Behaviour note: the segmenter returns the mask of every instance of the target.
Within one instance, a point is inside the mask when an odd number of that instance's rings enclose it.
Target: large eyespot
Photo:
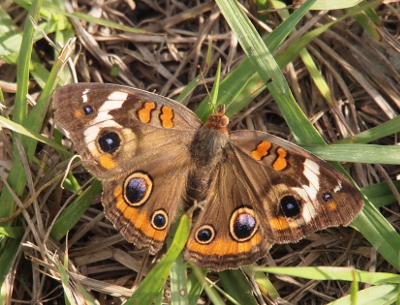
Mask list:
[[[86,106],[83,106],[83,111],[85,115],[89,115],[93,113],[94,111],[93,107],[88,105],[84,105]]]
[[[280,205],[283,213],[286,217],[290,218],[299,215],[300,211],[300,202],[293,196],[288,195],[288,196],[283,197],[280,201]]]
[[[238,209],[233,212],[230,221],[230,227],[229,227],[231,235],[236,241],[241,242],[247,241],[251,239],[258,229],[258,225],[255,216],[254,212],[251,208],[243,207]]]
[[[100,148],[104,153],[112,153],[116,151],[120,146],[121,144],[121,140],[119,136],[116,132],[110,131],[104,130],[106,131],[102,131],[100,137],[99,135],[98,141]]]
[[[134,172],[125,179],[123,193],[124,191],[124,198],[127,203],[131,206],[139,206],[146,202],[150,195],[152,191],[153,186],[153,182],[150,177],[150,176],[145,173],[141,172]]]
[[[157,210],[152,214],[151,223],[152,227],[157,230],[163,230],[167,227],[168,223],[168,216],[166,212],[164,210],[160,209],[161,210]]]
[[[214,240],[215,236],[215,229],[210,225],[203,225],[196,231],[195,236],[195,240],[200,244],[208,244],[212,242]]]

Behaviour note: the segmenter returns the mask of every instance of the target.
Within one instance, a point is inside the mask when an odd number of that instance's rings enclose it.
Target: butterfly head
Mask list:
[[[213,129],[219,130],[222,132],[227,132],[227,128],[226,128],[229,123],[229,119],[225,114],[225,105],[221,104],[222,105],[219,105],[216,112],[209,115],[208,121],[206,125],[207,126]]]

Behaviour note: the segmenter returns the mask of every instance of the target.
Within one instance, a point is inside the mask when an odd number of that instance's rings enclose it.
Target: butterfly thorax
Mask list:
[[[224,115],[225,111],[224,105],[218,107],[217,112],[210,115],[207,123],[199,129],[191,147],[191,153],[194,163],[191,171],[189,177],[187,189],[187,194],[190,199],[199,201],[204,200],[207,194],[207,191],[212,180],[213,172],[218,166],[218,164],[225,162],[226,158],[225,148],[229,140],[229,134],[227,130],[229,119]]]

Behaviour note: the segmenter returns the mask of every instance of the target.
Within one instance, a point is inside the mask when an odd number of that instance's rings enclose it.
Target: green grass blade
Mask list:
[[[33,46],[32,42],[35,33],[35,29],[29,17],[30,15],[35,22],[38,21],[40,8],[44,0],[35,0],[32,5],[27,16],[21,42],[20,46],[25,46],[19,50],[19,55],[17,61],[18,89],[15,96],[15,100],[13,116],[14,121],[18,123],[23,123],[27,115],[27,106],[26,97],[28,93],[29,75],[29,70]]]
[[[257,302],[252,293],[252,288],[248,281],[244,276],[239,270],[226,270],[219,273],[219,277],[223,286],[225,292],[231,296],[240,304],[257,305]]]
[[[61,214],[57,219],[53,227],[50,235],[55,241],[59,241],[76,225],[92,202],[93,198],[97,195],[101,193],[102,187],[101,182],[97,180],[94,180],[93,184],[83,192],[81,196],[80,196],[70,204],[68,206]]]
[[[194,305],[198,304],[198,300],[200,297],[203,291],[203,287],[204,287],[200,281],[197,277],[195,273],[192,272],[189,276],[188,278],[187,285],[189,293],[189,303],[187,304]],[[208,271],[204,270],[203,269],[203,274],[201,278],[204,279]]]
[[[363,1],[361,0],[319,0],[314,4],[312,5],[311,10],[334,10],[343,9],[355,6],[359,3]]]
[[[335,142],[336,143],[367,143],[372,142],[387,136],[400,132],[400,115],[394,118],[377,126],[378,127],[371,128],[352,137]]]
[[[372,163],[391,164],[400,165],[400,146],[389,146],[369,144],[330,144],[328,145],[303,145],[301,146],[323,159],[329,161],[355,162],[356,163]],[[386,156],[383,159],[382,156]]]
[[[398,270],[400,270],[399,260],[400,246],[400,239],[399,235],[393,227],[372,204],[368,204],[358,216],[351,224],[351,226],[359,230],[377,250],[392,266]]]
[[[171,292],[171,305],[185,305],[189,304],[189,298],[187,286],[187,279],[186,268],[187,264],[183,260],[182,252],[175,261],[172,266],[170,274]]]
[[[16,239],[21,239],[25,231],[25,229],[21,226],[18,226],[14,227],[0,227],[0,236],[5,236],[10,237]]]
[[[373,273],[366,271],[357,270],[350,267],[327,267],[321,266],[319,267],[257,267],[253,269],[256,271],[261,271],[271,273],[303,278],[313,280],[330,280],[353,281],[355,275],[358,282],[367,283],[373,285],[378,285],[387,283],[400,284],[400,275],[391,273],[377,272]]]
[[[329,303],[326,305],[347,305],[351,304],[364,305],[388,305],[395,304],[397,300],[398,296],[398,285],[382,285],[378,286],[375,286],[362,290],[357,293],[357,303],[352,303],[351,295],[349,295]]]
[[[29,70],[29,65],[32,48],[32,40],[34,33],[34,28],[29,18],[30,15],[34,20],[38,20],[40,7],[43,1],[38,0],[33,3],[26,19],[22,42],[24,46],[19,53],[17,71],[18,89],[16,94],[13,115],[13,119],[18,123],[23,124],[27,116],[27,103],[26,96],[28,92]],[[0,273],[0,286],[1,288],[6,276],[13,261],[12,257],[16,256],[17,247],[15,247],[16,240],[6,238],[1,241],[0,249],[1,257],[5,254],[4,260],[11,259],[3,262]],[[21,162],[17,158],[13,158],[13,165],[8,177],[8,183],[16,194],[20,196],[25,186],[25,173]],[[11,191],[6,187],[4,187],[0,199],[0,218],[7,217],[11,215],[15,207],[15,203]],[[16,144],[21,138],[20,134],[14,133],[13,150],[14,156],[19,156],[19,151]],[[34,151],[27,152],[28,159],[32,160]],[[10,226],[11,220],[2,224],[4,226]]]
[[[29,128],[27,128],[8,119],[2,116],[0,116],[0,127],[6,128],[13,131],[17,133],[28,137],[36,141],[39,141],[56,149],[60,152],[63,153],[71,155],[71,153],[67,151],[61,146],[55,143],[48,138],[43,136],[39,133],[33,131]]]
[[[202,271],[202,270],[195,265],[192,265],[193,272],[202,286],[206,292],[212,303],[212,304],[217,305],[225,305],[225,303],[217,292],[215,287],[213,287],[207,282],[203,272]]]
[[[0,287],[2,287],[5,280],[17,256],[21,241],[21,238],[4,238],[2,242],[2,246],[0,254]],[[0,295],[0,304],[5,304],[6,296]]]
[[[169,276],[170,278],[171,300],[171,305],[185,305],[189,303],[188,287],[187,276],[187,264],[183,260],[183,255],[181,252],[177,257],[172,265]],[[167,237],[167,245],[169,249],[172,243],[179,226],[179,222],[175,222],[172,226],[170,232]]]
[[[379,183],[372,185],[364,187],[363,190],[364,195],[374,204],[374,206],[378,208],[389,204],[394,203],[396,202],[396,198],[389,186],[386,182],[382,182],[384,183]],[[400,190],[400,181],[393,181],[393,185],[399,190]]]

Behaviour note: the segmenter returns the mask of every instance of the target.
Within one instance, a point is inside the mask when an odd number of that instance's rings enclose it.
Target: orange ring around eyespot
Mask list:
[[[197,243],[204,245],[206,245],[210,243],[214,240],[215,236],[215,229],[210,225],[203,225],[198,229],[196,230],[195,235],[195,239]],[[201,241],[198,237],[198,235],[199,231],[203,230],[206,229],[210,230],[211,234],[211,237],[206,241]]]
[[[138,171],[131,174],[125,178],[123,186],[123,194],[125,202],[129,205],[133,207],[138,207],[144,204],[148,199],[153,189],[153,182],[151,178],[148,174],[141,172]],[[129,183],[132,179],[142,179],[146,187],[143,197],[137,202],[132,202],[129,198],[126,191]]]
[[[151,220],[151,224],[154,229],[159,231],[160,230],[165,230],[169,223],[169,218],[167,214],[164,210],[160,209],[158,209],[152,213]],[[154,222],[154,217],[159,214],[162,214],[164,216],[165,220],[165,224],[161,227],[157,227],[157,226]]]
[[[258,229],[258,222],[252,209],[246,207],[242,207],[234,211],[231,216],[229,226],[229,230],[232,238],[236,240],[238,242],[243,242],[251,239],[257,231]],[[251,216],[255,221],[256,223],[251,233],[248,237],[243,238],[239,238],[234,231],[234,227],[236,223],[236,221],[239,215],[241,215],[242,214],[247,214]]]

